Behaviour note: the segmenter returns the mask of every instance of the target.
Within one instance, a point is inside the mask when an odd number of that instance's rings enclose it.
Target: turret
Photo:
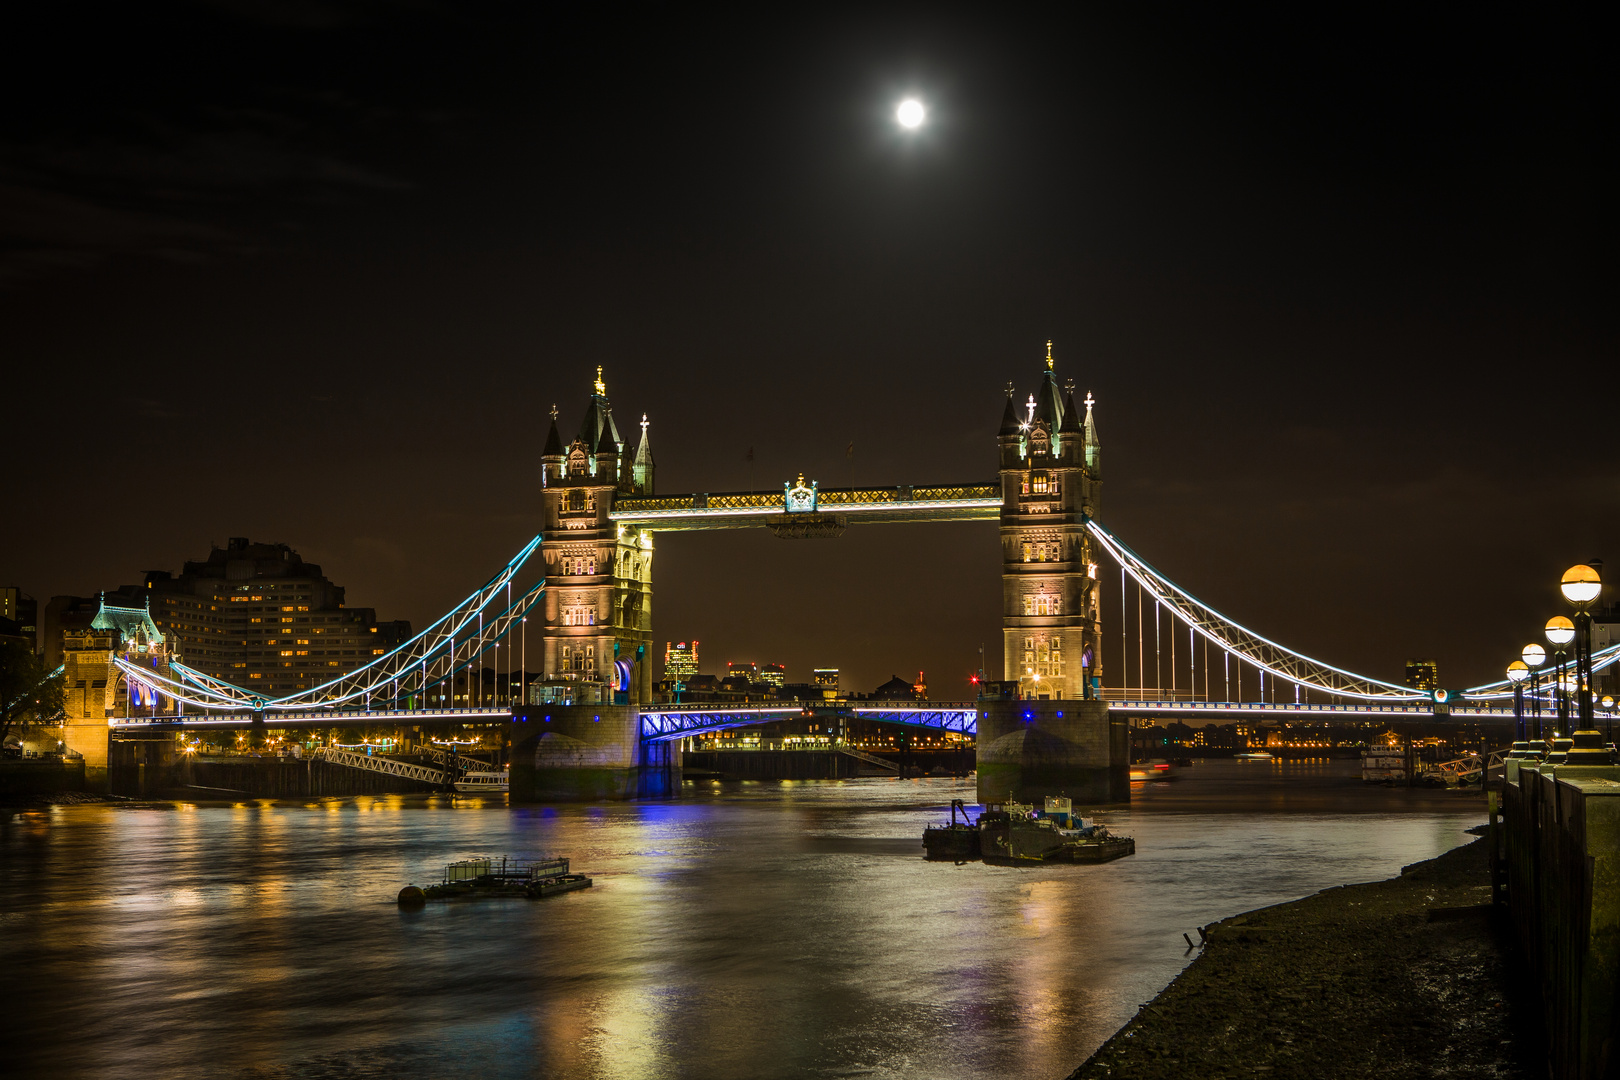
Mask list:
[[[557,424],[558,406],[554,402],[550,411],[550,424],[547,437],[541,457],[542,469],[542,486],[547,487],[562,477],[566,459]]]

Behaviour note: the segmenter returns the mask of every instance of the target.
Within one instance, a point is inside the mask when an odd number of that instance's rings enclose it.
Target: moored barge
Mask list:
[[[592,881],[588,876],[571,872],[568,858],[555,858],[535,863],[515,863],[504,857],[497,861],[489,858],[464,860],[446,866],[439,883],[422,888],[410,884],[400,891],[398,901],[403,906],[414,906],[430,900],[475,899],[505,897],[541,898],[565,892],[592,887]]]

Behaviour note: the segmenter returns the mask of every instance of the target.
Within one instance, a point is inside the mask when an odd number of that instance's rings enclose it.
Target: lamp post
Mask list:
[[[1531,707],[1534,720],[1534,740],[1539,743],[1543,738],[1540,719],[1541,710],[1540,703],[1540,669],[1546,661],[1546,652],[1540,644],[1530,643],[1523,648],[1521,656],[1530,673],[1531,691]]]
[[[1588,564],[1578,564],[1567,569],[1560,582],[1560,591],[1575,610],[1573,628],[1575,669],[1570,680],[1576,702],[1577,722],[1570,760],[1584,764],[1610,764],[1610,754],[1602,734],[1596,730],[1593,706],[1591,656],[1591,619],[1589,608],[1602,592],[1601,577],[1596,567]]]
[[[1530,669],[1523,660],[1515,660],[1506,668],[1506,678],[1512,683],[1514,694],[1515,740],[1511,754],[1515,758],[1528,757],[1529,747],[1525,732],[1523,683],[1530,677]]]
[[[1568,701],[1563,693],[1565,648],[1576,638],[1575,627],[1572,621],[1564,616],[1556,616],[1548,621],[1544,629],[1544,635],[1553,647],[1557,720],[1557,735],[1563,735],[1568,733]]]

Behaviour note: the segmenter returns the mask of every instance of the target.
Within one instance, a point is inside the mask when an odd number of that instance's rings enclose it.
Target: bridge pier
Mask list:
[[[513,804],[671,797],[678,793],[681,776],[681,754],[678,741],[642,742],[639,711],[635,705],[597,705],[559,706],[537,705],[515,712],[509,725],[510,759],[510,800]]]
[[[1078,805],[1129,802],[1129,733],[1125,716],[1111,717],[1106,702],[1097,700],[982,700],[977,723],[977,799],[982,804],[1008,801],[1039,802],[1049,795],[1069,795]]]

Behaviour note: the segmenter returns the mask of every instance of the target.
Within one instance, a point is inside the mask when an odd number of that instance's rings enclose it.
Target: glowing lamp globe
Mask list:
[[[919,128],[925,120],[926,114],[923,104],[915,99],[906,99],[899,104],[896,110],[896,120],[902,127],[913,130]]]
[[[1562,647],[1572,642],[1575,636],[1575,630],[1573,622],[1569,618],[1562,616],[1556,616],[1548,621],[1544,629],[1544,635],[1551,644],[1556,647]]]
[[[1578,564],[1566,570],[1561,580],[1560,590],[1568,601],[1580,610],[1597,598],[1602,588],[1601,578],[1597,570],[1588,564]]]
[[[1537,668],[1544,664],[1546,659],[1546,652],[1542,646],[1532,642],[1523,648],[1521,656],[1529,668]]]
[[[1615,704],[1615,698],[1611,695],[1605,695],[1601,700],[1602,706],[1606,709],[1613,709]]]
[[[1517,660],[1509,665],[1506,670],[1506,677],[1510,682],[1517,683],[1525,681],[1529,676],[1529,668],[1523,661]]]
[[[1559,687],[1565,694],[1574,694],[1578,687],[1578,682],[1574,675],[1566,675],[1559,680]]]

